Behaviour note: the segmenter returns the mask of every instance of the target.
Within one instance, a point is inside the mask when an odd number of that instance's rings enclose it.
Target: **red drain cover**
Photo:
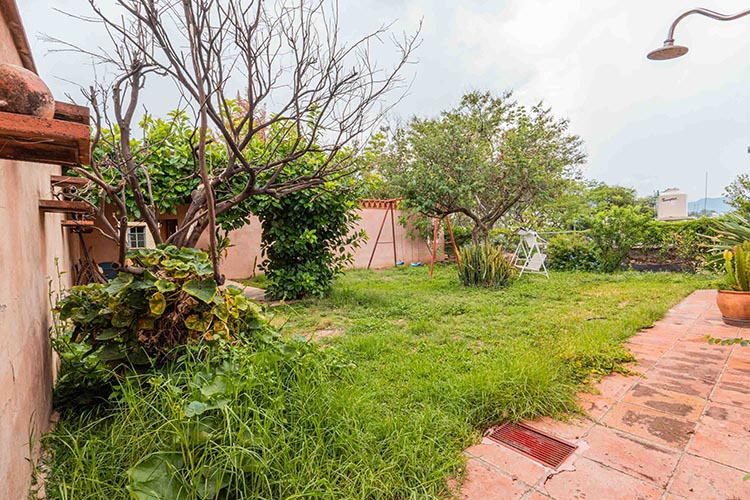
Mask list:
[[[495,430],[488,436],[491,440],[511,448],[548,467],[555,469],[561,465],[575,450],[576,446],[522,424],[506,423]]]

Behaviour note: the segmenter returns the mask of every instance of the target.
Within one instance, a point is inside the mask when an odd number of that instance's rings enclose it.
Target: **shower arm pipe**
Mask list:
[[[674,44],[674,34],[677,24],[685,18],[693,14],[699,14],[715,20],[724,21],[730,21],[741,18],[750,14],[750,9],[729,15],[725,15],[717,12],[702,8],[696,8],[685,12],[675,19],[669,29],[667,38],[664,43],[667,44]]]

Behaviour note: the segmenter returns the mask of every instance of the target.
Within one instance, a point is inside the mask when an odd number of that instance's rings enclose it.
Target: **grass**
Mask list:
[[[340,279],[329,297],[278,307],[270,313],[289,338],[324,330],[329,334],[320,340],[327,349],[312,349],[297,361],[269,361],[266,355],[240,353],[229,378],[240,381],[227,390],[228,406],[208,413],[211,438],[198,446],[187,442],[191,421],[184,416],[184,405],[194,391],[202,364],[191,364],[186,372],[162,374],[146,383],[123,383],[115,407],[104,415],[65,416],[47,442],[52,449],[49,498],[126,499],[127,471],[156,451],[173,450],[190,462],[188,481],[215,478],[217,469],[231,478],[232,495],[217,494],[209,498],[445,498],[447,478],[461,472],[463,449],[478,440],[481,430],[493,422],[576,412],[575,395],[593,378],[620,369],[630,357],[620,344],[637,330],[652,323],[688,293],[709,283],[707,277],[675,274],[624,274],[552,273],[549,281],[539,276],[525,277],[503,291],[460,287],[454,266],[437,267],[433,281],[425,268],[349,272]]]

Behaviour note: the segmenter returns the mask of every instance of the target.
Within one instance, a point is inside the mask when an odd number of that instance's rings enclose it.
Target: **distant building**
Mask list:
[[[682,192],[676,188],[670,188],[661,193],[658,197],[657,202],[657,220],[665,221],[688,220],[688,209],[687,194]]]

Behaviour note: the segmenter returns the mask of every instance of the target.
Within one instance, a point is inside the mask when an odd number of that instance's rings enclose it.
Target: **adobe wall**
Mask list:
[[[229,236],[232,246],[224,254],[220,271],[229,279],[247,278],[260,271],[259,267],[263,259],[260,248],[261,240],[261,223],[256,217],[252,217],[250,223],[238,230],[231,232]],[[356,231],[365,230],[368,238],[360,247],[352,250],[354,260],[351,267],[357,269],[367,268],[386,209],[382,208],[364,208],[357,211],[361,218],[357,223]],[[396,261],[404,261],[406,266],[419,261],[428,266],[431,258],[429,247],[422,238],[413,239],[408,236],[408,229],[398,223],[402,214],[401,210],[394,210],[396,253]],[[377,249],[373,257],[371,268],[382,269],[394,266],[391,217],[388,213]],[[199,242],[200,248],[208,248],[208,235],[204,233]],[[437,260],[443,260],[442,238],[439,243]]]
[[[231,247],[225,251],[222,257],[222,273],[229,279],[247,278],[259,272],[263,257],[261,251],[261,223],[256,217],[252,217],[249,223],[240,229],[230,233]],[[358,222],[355,231],[364,229],[369,238],[358,248],[353,250],[354,259],[352,267],[357,269],[366,268],[372,253],[377,235],[386,212],[386,208],[364,208],[357,211],[361,218]],[[398,223],[402,214],[401,210],[394,210],[396,244],[396,261],[404,261],[406,266],[419,261],[429,266],[430,258],[430,249],[422,238],[411,239],[408,235],[409,230]],[[393,251],[391,218],[388,214],[371,266],[375,270],[394,266]],[[117,249],[113,243],[95,231],[85,236],[87,248],[96,262],[111,262],[117,259]],[[204,249],[208,247],[208,234],[204,232],[199,241],[198,246]],[[442,236],[438,245],[437,261],[444,260]],[[186,208],[180,207],[175,217],[181,222]]]
[[[0,241],[0,275],[2,279],[0,290],[0,495],[7,499],[26,498],[31,479],[30,452],[30,438],[36,439],[48,426],[51,404],[51,391],[53,376],[53,366],[48,331],[50,324],[49,281],[58,284],[55,259],[60,256],[59,269],[66,271],[70,264],[67,252],[67,236],[60,224],[62,216],[53,214],[45,215],[38,210],[38,199],[51,197],[50,175],[60,174],[60,167],[0,160],[0,226],[2,230]],[[20,61],[5,21],[0,16],[0,61],[20,65]],[[61,279],[67,287],[68,273]]]

